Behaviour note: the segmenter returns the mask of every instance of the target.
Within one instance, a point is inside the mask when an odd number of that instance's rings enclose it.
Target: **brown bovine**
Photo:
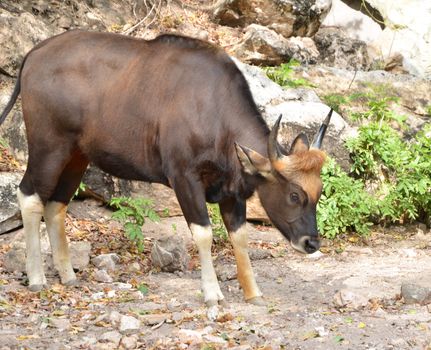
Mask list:
[[[247,251],[247,234],[245,228],[246,199],[256,190],[267,213],[274,224],[297,250],[310,254],[320,248],[316,221],[316,207],[321,191],[320,171],[326,155],[319,150],[330,116],[327,117],[311,148],[305,135],[301,134],[294,140],[289,151],[285,153],[276,141],[280,118],[271,132],[258,112],[245,79],[235,64],[222,50],[202,41],[174,35],[162,35],[151,42],[113,34],[71,31],[44,41],[31,50],[24,61],[11,99],[0,117],[0,123],[5,120],[20,93],[29,147],[28,166],[19,188],[18,195],[24,223],[27,251],[27,272],[31,290],[38,290],[46,284],[40,252],[39,227],[42,215],[46,222],[55,264],[63,284],[74,283],[75,275],[70,262],[64,227],[66,208],[90,161],[110,174],[121,178],[161,183],[173,188],[198,248],[202,267],[202,288],[207,305],[215,305],[224,298],[219,286],[211,259],[212,234],[205,202],[218,202],[222,216],[232,241],[238,269],[238,278],[247,301],[261,303],[262,295],[255,281]]]

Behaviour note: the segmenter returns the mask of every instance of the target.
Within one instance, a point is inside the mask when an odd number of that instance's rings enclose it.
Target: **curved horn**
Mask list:
[[[323,139],[325,135],[327,127],[328,127],[333,111],[333,109],[331,108],[327,116],[321,126],[312,143],[311,148],[320,149],[322,144]]]
[[[283,156],[280,150],[277,139],[278,132],[282,115],[280,114],[279,118],[278,118],[273,127],[270,133],[268,141],[268,155],[271,162],[272,163],[282,158]]]

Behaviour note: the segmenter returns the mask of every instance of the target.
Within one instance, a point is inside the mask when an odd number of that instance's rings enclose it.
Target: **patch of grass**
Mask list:
[[[284,63],[277,67],[269,67],[263,68],[269,78],[278,84],[283,87],[295,88],[302,87],[316,87],[312,83],[307,80],[303,78],[296,78],[292,77],[294,71],[294,67],[301,65],[297,60],[291,59],[288,63]]]

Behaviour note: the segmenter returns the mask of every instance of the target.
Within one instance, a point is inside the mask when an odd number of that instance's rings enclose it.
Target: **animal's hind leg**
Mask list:
[[[43,213],[43,209],[44,207],[41,199],[38,194],[33,192],[31,181],[28,172],[26,172],[17,192],[17,197],[21,210],[24,229],[26,248],[26,270],[29,281],[29,289],[33,291],[40,291],[46,284],[46,279],[43,268],[43,263],[41,254],[40,237],[40,223]]]
[[[73,153],[71,159],[64,169],[60,177],[53,195],[49,199],[45,207],[44,216],[50,241],[54,265],[58,272],[62,283],[68,285],[76,283],[76,277],[72,267],[68,245],[65,232],[65,220],[67,208],[67,204],[75,192],[81,180],[83,174],[88,164],[88,160],[78,151]]]

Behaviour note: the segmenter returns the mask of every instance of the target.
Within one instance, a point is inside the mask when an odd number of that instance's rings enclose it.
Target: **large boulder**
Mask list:
[[[222,25],[246,27],[251,24],[257,24],[265,26],[287,38],[293,36],[311,36],[316,33],[326,15],[329,11],[331,6],[331,0],[286,0],[282,1],[274,0],[234,0],[232,1],[224,1],[223,6],[217,7],[215,16]]]
[[[431,75],[431,22],[428,17],[431,12],[431,2],[419,0],[402,0],[398,1],[386,0],[367,0],[367,2],[381,13],[385,21],[386,27],[381,34],[372,44],[375,52],[385,59],[396,53],[400,53],[403,57],[403,63],[404,67],[409,73],[430,79]]]
[[[0,9],[0,67],[9,72],[14,74],[18,70],[25,55],[38,43],[58,32],[57,30],[42,21],[30,13],[26,12],[16,13],[12,13],[1,8]]]
[[[335,28],[340,29],[344,32],[346,37],[370,43],[377,39],[382,34],[382,30],[378,23],[368,16],[350,7],[340,0],[332,0],[332,6],[330,11],[322,23],[321,28]]]
[[[310,38],[294,37],[287,39],[281,35],[272,30],[260,25],[252,24],[245,29],[245,34],[243,40],[232,48],[231,53],[243,62],[258,65],[279,65],[284,62],[288,61],[292,58],[302,63],[316,63],[319,53],[312,39]]]
[[[315,42],[320,54],[319,58],[319,62],[325,65],[340,68],[354,70],[368,70],[371,64],[371,60],[368,53],[368,49],[367,45],[364,41],[348,37],[344,31],[336,28],[321,28],[314,37]]]
[[[17,200],[16,193],[17,189],[23,175],[18,173],[1,172],[0,175],[0,234],[10,231],[22,225],[22,220],[20,211],[19,206]]]

